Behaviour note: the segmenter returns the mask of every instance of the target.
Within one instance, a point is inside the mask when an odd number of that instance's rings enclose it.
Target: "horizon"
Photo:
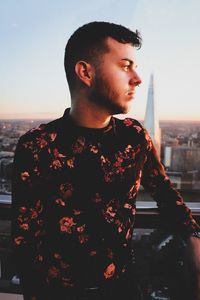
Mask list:
[[[0,115],[0,122],[5,121],[28,121],[32,122],[37,121],[51,121],[56,119],[62,117],[62,115],[54,118],[46,117],[40,117],[42,118],[36,117],[32,117],[34,118],[28,117],[23,117],[15,118],[17,117],[11,118],[2,118]],[[159,119],[159,122],[170,122],[179,123],[183,122],[192,123],[200,123],[200,118],[199,120],[183,119]],[[132,118],[129,116],[124,115],[123,117],[119,117],[116,115],[113,116],[120,119],[123,118]],[[137,118],[138,121],[142,122],[145,120],[143,119]],[[135,119],[134,117],[133,119]]]

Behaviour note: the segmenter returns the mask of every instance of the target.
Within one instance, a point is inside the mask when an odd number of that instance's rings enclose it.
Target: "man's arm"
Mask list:
[[[144,187],[156,201],[158,206],[158,209],[162,216],[162,220],[165,225],[179,233],[185,239],[190,236],[193,232],[200,231],[200,227],[197,223],[193,217],[190,209],[186,205],[180,193],[174,188],[172,183],[169,178],[166,174],[165,169],[159,158],[151,139],[149,135],[145,129],[144,130],[145,137],[146,143],[146,158],[143,170],[142,176],[141,183]]]
[[[32,141],[28,142],[21,138],[18,143],[15,153],[14,163],[13,164],[12,187],[12,211],[13,215],[12,220],[12,236],[15,261],[18,273],[24,293],[33,291],[34,293],[36,279],[34,275],[34,267],[33,269],[36,248],[35,250],[36,241],[40,235],[42,222],[41,216],[42,210],[42,206],[38,191],[39,191],[38,184],[37,157],[36,153],[34,154]]]
[[[152,196],[157,202],[160,213],[162,217],[162,221],[167,228],[179,233],[186,242],[185,257],[185,262],[186,268],[191,276],[188,278],[187,283],[193,290],[195,294],[191,300],[200,300],[200,238],[198,237],[200,234],[200,227],[193,217],[190,209],[186,206],[180,193],[174,188],[172,183],[166,174],[164,167],[161,163],[153,144],[146,130],[144,130],[145,136],[147,143],[147,148],[146,161],[144,165],[142,180],[142,184],[147,191],[149,191]]]

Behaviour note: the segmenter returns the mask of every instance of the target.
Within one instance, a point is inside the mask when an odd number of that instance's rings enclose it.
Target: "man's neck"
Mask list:
[[[77,104],[79,105],[72,104],[70,110],[69,114],[76,124],[83,127],[92,128],[103,128],[107,126],[109,124],[111,117],[108,113],[92,105],[84,105],[84,101],[82,104]]]

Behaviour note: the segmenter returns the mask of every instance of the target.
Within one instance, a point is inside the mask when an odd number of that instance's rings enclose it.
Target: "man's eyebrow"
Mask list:
[[[123,58],[122,61],[127,61],[131,64],[129,65],[134,65],[135,64],[134,61],[130,60],[132,59],[127,58]]]

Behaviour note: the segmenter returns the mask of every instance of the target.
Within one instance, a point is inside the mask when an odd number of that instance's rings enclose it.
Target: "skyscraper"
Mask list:
[[[153,74],[151,74],[150,79],[150,81],[148,91],[147,103],[145,115],[144,125],[145,127],[148,131],[152,139],[157,150],[159,155],[160,155],[161,141],[161,131],[159,125],[159,121],[157,113],[157,108],[155,99],[154,88],[154,79]]]

